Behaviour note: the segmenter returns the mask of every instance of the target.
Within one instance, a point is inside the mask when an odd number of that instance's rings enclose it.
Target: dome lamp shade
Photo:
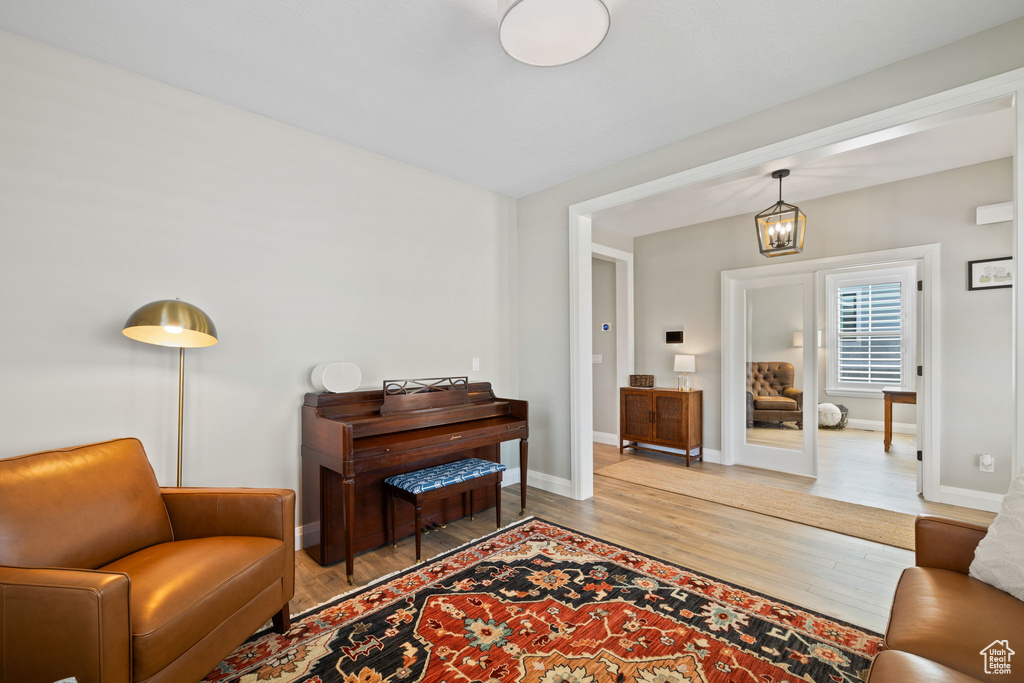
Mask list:
[[[145,343],[177,348],[195,348],[211,346],[218,342],[216,327],[208,315],[197,307],[179,299],[155,301],[144,305],[132,313],[124,325],[122,332],[127,337]]]

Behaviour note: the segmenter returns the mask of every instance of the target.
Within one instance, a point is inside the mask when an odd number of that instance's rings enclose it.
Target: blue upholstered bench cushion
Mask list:
[[[387,484],[414,494],[440,488],[505,470],[506,466],[500,463],[472,458],[390,477],[385,480]]]

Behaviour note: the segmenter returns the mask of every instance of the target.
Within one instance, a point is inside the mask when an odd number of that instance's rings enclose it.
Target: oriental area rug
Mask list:
[[[535,683],[776,683],[802,681],[860,682],[882,644],[880,635],[541,520],[527,519],[468,545],[330,601],[297,618],[288,634],[264,632],[240,647],[204,680],[212,682],[399,683],[407,682],[458,683],[521,681]]]
[[[814,495],[651,461],[637,458],[619,462],[597,470],[594,474],[712,502],[909,550],[915,549],[915,516],[908,514]]]

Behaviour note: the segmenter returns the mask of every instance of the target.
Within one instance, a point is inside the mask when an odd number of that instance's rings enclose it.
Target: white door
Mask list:
[[[925,429],[925,402],[928,398],[923,376],[917,375],[918,364],[912,368],[915,374],[914,381],[910,383],[915,386],[917,396],[916,405],[916,434],[914,440],[918,456],[916,467],[916,492],[920,495],[924,495],[924,483],[923,448]],[[919,286],[916,296],[916,311],[913,317],[915,345],[915,359],[924,359],[924,335],[920,333],[924,328],[924,317],[926,309],[924,304],[923,285],[923,262],[917,261],[916,266],[916,275]]]
[[[723,343],[724,421],[729,430],[727,462],[807,476],[816,476],[817,380],[817,340],[813,273],[731,281],[725,321]]]

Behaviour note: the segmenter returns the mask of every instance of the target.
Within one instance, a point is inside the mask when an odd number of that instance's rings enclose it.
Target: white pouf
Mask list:
[[[836,405],[829,403],[823,403],[818,405],[818,424],[822,427],[833,427],[839,424],[842,419],[842,411]]]

